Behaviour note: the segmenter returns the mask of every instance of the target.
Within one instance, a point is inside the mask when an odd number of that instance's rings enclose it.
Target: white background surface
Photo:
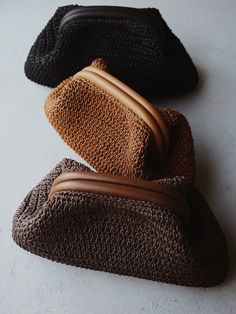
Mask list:
[[[43,27],[59,5],[77,3],[56,0],[34,1],[23,0],[19,1],[0,0],[0,148],[0,197],[0,314],[34,314],[63,313],[98,314],[181,313],[236,313],[236,251],[235,247],[236,229],[235,192],[236,170],[235,160],[236,154],[236,36],[236,0],[208,0],[110,1],[80,1],[80,4],[101,4],[124,5],[143,7],[154,6],[159,8],[166,21],[183,42],[198,67],[201,77],[201,86],[189,96],[172,99],[156,99],[155,104],[173,108],[185,114],[191,125],[195,141],[198,181],[198,185],[206,196],[227,237],[231,260],[229,277],[221,286],[208,289],[189,288],[181,287],[76,268],[55,263],[31,254],[16,246],[11,237],[12,218],[16,209],[27,192],[60,160],[65,157],[79,158],[61,140],[46,120],[43,110],[43,102],[50,89],[30,82],[24,75],[23,66],[30,47]]]

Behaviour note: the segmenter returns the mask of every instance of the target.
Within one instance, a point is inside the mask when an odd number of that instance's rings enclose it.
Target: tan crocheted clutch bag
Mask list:
[[[105,71],[105,66],[101,60],[96,60],[92,65],[79,72],[74,76],[61,83],[48,97],[45,103],[45,112],[50,122],[65,142],[80,155],[93,167],[99,172],[117,174],[140,178],[151,178],[158,170],[159,176],[168,177],[170,172],[175,175],[193,176],[192,138],[188,123],[182,115],[172,110],[156,108],[141,96],[123,83]],[[175,147],[175,150],[169,150],[169,146]],[[183,137],[184,141],[179,139]]]

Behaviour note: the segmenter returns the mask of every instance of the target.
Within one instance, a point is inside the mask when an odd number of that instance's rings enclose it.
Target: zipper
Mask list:
[[[149,127],[152,131],[154,139],[154,149],[156,153],[157,157],[161,162],[165,160],[166,155],[168,151],[169,143],[169,129],[166,123],[158,111],[154,108],[152,104],[122,82],[108,73],[102,70],[92,66],[89,66],[81,71],[74,75],[74,78],[80,77],[90,81],[98,86],[107,92],[133,112],[143,120]]]
[[[138,21],[152,25],[155,28],[159,30],[162,39],[164,39],[164,33],[162,29],[162,26],[159,20],[153,15],[148,12],[141,12],[140,9],[128,7],[114,6],[88,6],[84,7],[83,6],[73,9],[65,14],[60,23],[59,29],[61,29],[69,22],[79,19],[87,18],[110,19],[108,18],[117,19],[131,19],[135,21]]]
[[[188,203],[182,194],[172,189],[161,184],[140,179],[129,178],[129,177],[116,176],[109,174],[101,174],[93,172],[79,171],[62,174],[55,179],[48,197],[49,200],[57,193],[68,191],[85,192],[131,199],[151,202],[157,204],[166,206],[175,210],[183,219],[188,224],[190,219],[189,214]]]

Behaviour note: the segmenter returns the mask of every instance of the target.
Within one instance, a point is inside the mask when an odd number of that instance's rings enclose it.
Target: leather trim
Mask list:
[[[79,72],[74,75],[74,79],[75,78],[81,77],[94,83],[120,101],[128,108],[134,112],[138,116],[151,128],[155,141],[155,146],[159,160],[163,161],[167,152],[169,141],[169,131],[165,122],[159,113],[154,109],[152,105],[126,85],[111,75],[103,71],[91,66],[86,68]]]
[[[159,27],[158,28],[162,39],[164,39],[164,33],[162,30],[162,26],[159,20],[155,17],[147,12],[143,12],[136,8],[116,6],[80,6],[80,7],[73,9],[65,14],[62,19],[60,24],[59,29],[61,29],[68,23],[74,20],[85,18],[90,18],[111,19],[127,19],[134,20],[149,24],[155,28]]]
[[[189,214],[188,204],[185,198],[181,194],[174,190],[161,184],[144,180],[106,174],[101,174],[93,172],[79,171],[77,172],[65,173],[56,178],[53,184],[48,198],[51,199],[56,193],[68,191],[86,192],[98,194],[118,197],[151,202],[157,204],[166,206],[174,210],[182,217],[186,224],[189,224],[190,219]]]

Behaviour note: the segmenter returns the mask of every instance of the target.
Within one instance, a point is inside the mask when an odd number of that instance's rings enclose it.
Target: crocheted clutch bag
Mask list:
[[[50,122],[65,142],[80,155],[94,168],[99,172],[123,175],[138,178],[168,177],[178,175],[182,175],[193,178],[194,166],[193,146],[190,128],[185,118],[179,113],[173,110],[156,108],[142,97],[120,81],[106,72],[102,60],[96,60],[91,66],[84,69],[60,84],[48,97],[45,103],[45,112]]]
[[[191,89],[196,86],[198,79],[197,71],[191,59],[180,41],[170,30],[157,9],[142,9],[108,6],[84,6],[71,5],[58,8],[54,15],[40,34],[31,49],[25,64],[25,73],[28,78],[40,84],[54,87],[92,62],[96,58],[100,57],[105,60],[111,73],[138,91],[145,93],[164,93],[183,92]]]
[[[87,268],[182,285],[191,286],[210,286],[218,284],[225,278],[227,271],[227,250],[224,238],[220,228],[203,197],[185,177],[165,178],[152,182],[111,175],[102,175],[94,172],[72,160],[66,159],[61,162],[29,193],[14,216],[13,227],[13,238],[18,245],[31,252],[46,258],[63,263]]]

